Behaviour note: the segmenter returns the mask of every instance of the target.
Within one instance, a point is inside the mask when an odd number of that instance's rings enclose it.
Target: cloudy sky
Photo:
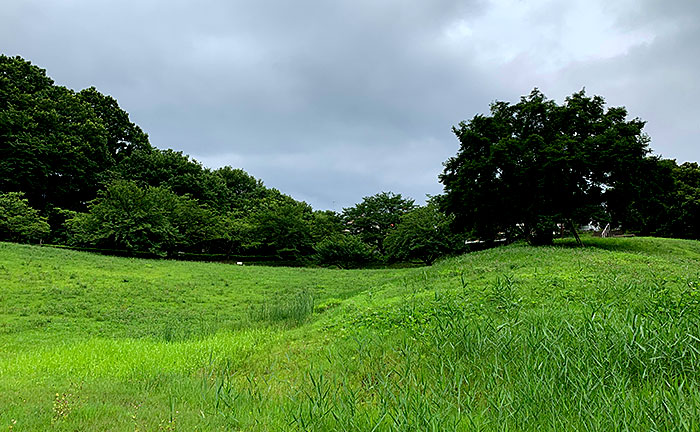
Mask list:
[[[585,86],[588,93],[602,95],[611,106],[626,105],[631,116],[645,119],[655,153],[680,161],[700,161],[700,2],[693,0],[492,0],[355,0],[351,1],[217,0],[4,0],[0,12],[0,53],[21,56],[44,68],[57,83],[78,90],[91,86],[113,97],[149,135],[152,145],[184,151],[210,168],[226,165],[242,168],[277,189],[318,208],[340,210],[380,191],[394,191],[422,202],[426,194],[439,194],[442,189],[437,179],[443,161],[456,153],[459,144],[451,132],[452,125],[486,111],[493,100],[516,101],[536,87],[557,101]]]

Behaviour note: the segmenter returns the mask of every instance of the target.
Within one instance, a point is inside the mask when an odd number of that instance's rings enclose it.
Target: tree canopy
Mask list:
[[[396,228],[390,231],[385,242],[387,253],[391,259],[401,261],[412,259],[418,259],[430,266],[437,258],[464,250],[464,243],[462,237],[451,232],[450,225],[453,219],[440,210],[435,200],[431,200],[424,206],[418,207],[401,216],[400,220]]]
[[[553,234],[559,225],[611,219],[607,207],[615,196],[615,205],[623,207],[629,198],[615,192],[630,181],[648,152],[648,138],[643,132],[644,122],[638,119],[627,120],[627,111],[621,107],[607,109],[601,96],[587,97],[584,90],[567,97],[563,105],[558,105],[536,89],[516,103],[496,102],[490,106],[490,115],[477,115],[468,122],[461,122],[453,131],[461,143],[457,155],[447,160],[440,178],[445,190],[443,205],[446,212],[454,217],[454,229],[489,241],[500,236],[527,238],[532,244],[548,244],[552,242]]]
[[[223,236],[222,225],[212,212],[187,196],[179,196],[167,188],[149,186],[142,188],[132,181],[119,180],[107,186],[89,205],[89,212],[76,215],[67,222],[73,234],[73,240],[79,244],[90,245],[133,252],[147,252],[158,255],[164,255],[202,243]]]
[[[64,87],[55,85],[44,71],[21,58],[0,55],[0,190],[24,192],[31,205],[40,210],[57,207],[83,211],[88,201],[92,200],[106,177],[105,173],[115,165],[118,160],[135,148],[150,148],[147,137],[138,127],[129,121],[128,114],[119,107],[113,98],[102,95],[93,88],[77,93]]]
[[[688,162],[678,165],[675,160],[663,159],[656,156],[646,158],[636,175],[636,181],[625,185],[624,192],[631,197],[629,205],[623,206],[615,205],[611,206],[620,225],[627,231],[637,234],[695,239],[700,239],[700,166],[694,162]]]
[[[390,230],[398,224],[402,215],[415,208],[414,200],[404,198],[399,194],[395,194],[391,192],[382,192],[372,196],[364,197],[363,201],[352,207],[343,209],[343,217],[350,231],[354,234],[359,235],[364,242],[376,248],[380,253],[384,253],[384,241]]]

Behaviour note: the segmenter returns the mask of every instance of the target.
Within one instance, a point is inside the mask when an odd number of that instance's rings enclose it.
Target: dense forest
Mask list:
[[[146,134],[112,98],[91,87],[77,92],[54,83],[43,70],[20,57],[0,56],[0,240],[57,244],[135,254],[180,257],[194,256],[325,264],[347,268],[379,262],[419,260],[428,264],[440,256],[465,251],[465,239],[495,240],[524,238],[534,244],[550,244],[555,231],[573,230],[582,223],[609,224],[632,233],[700,239],[700,168],[696,162],[683,164],[651,155],[641,119],[627,120],[625,108],[605,108],[603,98],[576,93],[559,106],[536,90],[516,104],[494,102],[489,116],[479,115],[453,129],[462,146],[456,156],[447,161],[440,179],[446,191],[422,206],[396,193],[380,192],[341,212],[315,210],[235,167],[209,169],[181,152],[152,147]]]

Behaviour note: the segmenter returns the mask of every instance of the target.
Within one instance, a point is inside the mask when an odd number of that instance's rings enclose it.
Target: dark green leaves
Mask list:
[[[111,97],[102,95],[93,88],[77,93],[64,87],[54,85],[52,80],[45,75],[45,71],[20,58],[0,55],[0,191],[23,191],[30,203],[42,211],[52,206],[84,211],[86,203],[94,198],[109,169],[113,167],[117,160],[134,148],[150,148],[146,135],[136,126],[129,122],[128,116]]]
[[[637,119],[627,121],[625,108],[605,108],[602,97],[587,97],[583,91],[573,94],[560,107],[536,89],[516,104],[497,102],[491,105],[491,116],[477,116],[453,129],[461,144],[458,154],[447,161],[440,180],[445,186],[444,209],[455,218],[454,226],[457,230],[485,240],[492,240],[501,236],[527,238],[532,244],[550,244],[556,228],[571,221],[582,222],[611,218],[605,211],[615,188],[630,182],[630,175],[641,163],[648,151],[648,139],[642,132],[644,123]],[[625,196],[618,196],[615,204],[626,205]]]

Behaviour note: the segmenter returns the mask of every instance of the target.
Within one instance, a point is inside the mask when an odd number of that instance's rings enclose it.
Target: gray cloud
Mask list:
[[[667,157],[697,160],[700,152],[694,144],[698,133],[698,90],[693,77],[698,70],[697,39],[697,6],[688,1],[661,8],[653,1],[593,2],[441,0],[429,2],[381,1],[325,2],[221,1],[67,1],[11,0],[3,7],[0,52],[20,55],[47,69],[57,83],[78,89],[93,85],[114,97],[149,134],[154,145],[182,150],[212,167],[228,164],[243,168],[271,185],[318,208],[342,208],[378,191],[390,190],[419,199],[441,191],[437,178],[443,161],[456,152],[458,145],[450,130],[452,125],[486,110],[492,100],[515,100],[536,86],[558,100],[584,86],[592,93],[601,94],[613,105],[627,105],[631,115],[646,118],[655,148]]]

